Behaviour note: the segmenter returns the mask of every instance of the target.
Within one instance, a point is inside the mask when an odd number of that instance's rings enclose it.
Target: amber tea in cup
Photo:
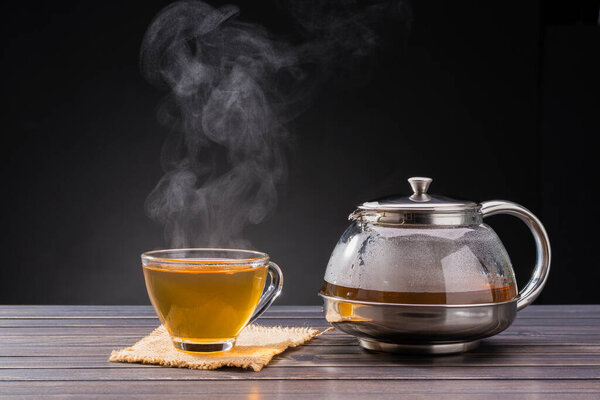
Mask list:
[[[147,289],[152,304],[157,314],[169,333],[177,349],[192,352],[205,352],[224,351],[232,348],[236,338],[245,326],[263,313],[281,292],[282,284],[282,273],[275,263],[270,262],[267,254],[253,251],[224,249],[176,249],[147,252],[142,255],[143,271]],[[263,293],[268,274],[271,279],[267,290]]]

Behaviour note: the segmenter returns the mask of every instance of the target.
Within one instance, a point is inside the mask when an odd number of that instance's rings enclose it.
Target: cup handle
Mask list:
[[[283,286],[283,275],[279,266],[270,260],[268,268],[268,272],[270,276],[270,283],[266,291],[262,295],[259,301],[256,309],[248,324],[252,323],[264,313],[281,293]]]
[[[487,201],[481,203],[481,212],[483,217],[499,214],[506,214],[518,217],[522,221],[528,226],[534,236],[537,254],[535,267],[531,278],[524,288],[519,292],[517,300],[517,311],[521,310],[533,302],[538,296],[542,290],[547,280],[550,268],[551,256],[551,250],[548,236],[544,227],[538,218],[526,208],[512,202],[499,200]]]

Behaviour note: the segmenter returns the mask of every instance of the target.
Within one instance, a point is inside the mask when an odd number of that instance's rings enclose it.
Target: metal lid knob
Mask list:
[[[408,180],[415,195],[427,194],[426,193],[432,181],[432,179],[427,177],[412,177],[408,179]]]
[[[432,198],[426,193],[433,179],[426,177],[412,177],[408,179],[414,194],[409,197],[409,199],[415,201],[420,202],[424,202],[429,200]]]

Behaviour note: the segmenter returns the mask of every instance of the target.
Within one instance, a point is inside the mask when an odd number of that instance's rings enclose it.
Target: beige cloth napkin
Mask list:
[[[162,325],[157,328],[149,335],[139,341],[131,347],[113,351],[109,359],[112,362],[123,362],[151,364],[173,367],[182,367],[194,369],[216,369],[225,366],[247,368],[258,371],[268,364],[274,356],[281,353],[289,347],[301,345],[320,333],[320,330],[302,327],[267,327],[253,324],[246,327],[239,336],[234,347],[230,351],[211,354],[203,354],[195,355],[176,350],[172,343],[166,328]]]

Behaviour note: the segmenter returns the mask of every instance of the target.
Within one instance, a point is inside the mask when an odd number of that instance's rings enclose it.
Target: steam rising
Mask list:
[[[287,173],[284,152],[290,136],[284,124],[304,110],[319,84],[332,72],[343,70],[352,76],[352,69],[371,52],[378,42],[372,23],[378,19],[406,15],[405,4],[397,1],[379,1],[362,10],[355,2],[300,2],[289,5],[304,41],[294,46],[273,37],[261,26],[239,21],[237,8],[233,6],[215,8],[203,2],[187,0],[174,3],[162,10],[148,28],[141,49],[141,67],[143,75],[152,83],[167,90],[169,94],[159,111],[159,120],[172,130],[163,148],[162,161],[166,172],[146,201],[147,214],[165,225],[165,234],[172,247],[227,246],[250,247],[242,238],[245,225],[261,223],[274,209],[277,202],[277,185],[284,181]]]

